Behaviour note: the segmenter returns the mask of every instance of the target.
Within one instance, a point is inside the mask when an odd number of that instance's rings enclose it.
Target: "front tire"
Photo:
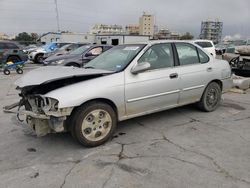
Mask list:
[[[10,74],[10,70],[6,69],[3,70],[5,71],[3,71],[5,75],[9,75]]]
[[[34,59],[35,63],[42,64],[44,59],[43,58],[43,54],[40,54],[36,55]]]
[[[73,124],[71,124],[71,133],[73,137],[83,145],[87,147],[93,147],[98,146],[106,142],[112,135],[116,128],[117,122],[117,117],[115,112],[113,108],[109,105],[105,103],[99,102],[90,102],[78,108],[74,113],[72,117],[73,117]]]
[[[210,82],[212,83],[209,83],[204,92],[200,101],[199,103],[198,101],[198,106],[202,111],[209,112],[213,111],[219,106],[221,99],[221,97],[222,93],[221,88],[219,84],[215,82]]]

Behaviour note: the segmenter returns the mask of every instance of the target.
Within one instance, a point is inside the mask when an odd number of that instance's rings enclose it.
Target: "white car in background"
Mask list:
[[[210,40],[206,40],[200,39],[198,40],[194,40],[194,43],[205,49],[206,51],[214,57],[216,57],[216,53],[214,43]]]

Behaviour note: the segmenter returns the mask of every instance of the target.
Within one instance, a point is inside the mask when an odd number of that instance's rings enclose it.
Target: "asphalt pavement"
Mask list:
[[[250,90],[246,94],[232,93],[224,93],[222,103],[216,111],[209,113],[201,112],[191,105],[161,112],[133,119],[119,123],[118,127],[112,139],[104,145],[96,148],[85,148],[74,141],[68,133],[54,134],[39,138],[38,139],[25,123],[18,122],[15,114],[0,112],[0,187],[20,188],[47,187],[47,188],[72,187],[96,188],[103,187],[119,187],[174,188],[250,188]],[[14,83],[20,76],[13,72],[8,76],[0,74],[0,107],[16,102],[19,98]],[[30,70],[26,66],[24,73]]]

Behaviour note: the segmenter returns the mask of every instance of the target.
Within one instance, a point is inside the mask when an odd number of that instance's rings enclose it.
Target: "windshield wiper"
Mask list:
[[[94,67],[90,66],[87,66],[83,68],[87,69],[96,69]]]

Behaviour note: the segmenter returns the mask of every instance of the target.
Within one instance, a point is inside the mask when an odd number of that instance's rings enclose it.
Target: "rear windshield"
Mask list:
[[[212,42],[195,42],[195,44],[196,44],[203,48],[209,48],[214,46],[210,43]]]

